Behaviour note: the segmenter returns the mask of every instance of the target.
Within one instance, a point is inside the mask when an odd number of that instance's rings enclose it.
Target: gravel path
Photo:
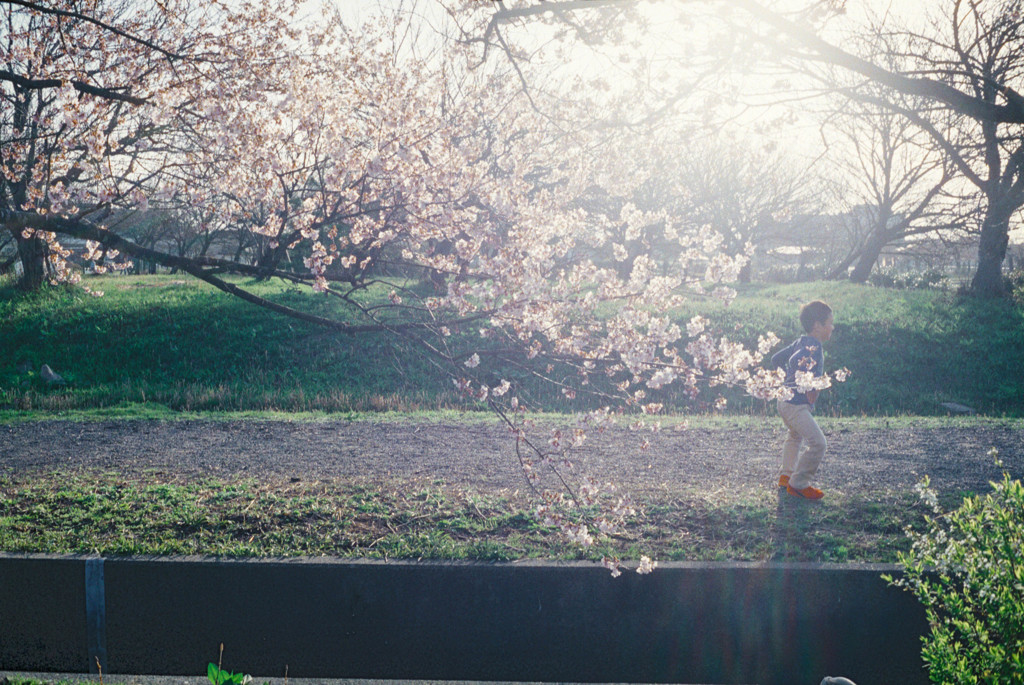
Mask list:
[[[311,480],[343,478],[387,479],[436,478],[483,492],[524,486],[510,435],[495,422],[440,423],[409,421],[378,422],[369,420],[304,423],[280,421],[172,421],[119,420],[96,422],[48,421],[0,425],[0,472],[15,476],[28,470],[95,469],[138,476],[192,479],[205,476]],[[830,445],[817,480],[821,487],[852,491],[911,487],[926,473],[939,491],[983,491],[1006,470],[1015,478],[1024,477],[1024,430],[990,424],[976,427],[879,429],[850,427],[824,428]],[[701,428],[645,433],[652,443],[646,451],[636,449],[638,436],[621,427],[588,437],[585,449],[573,457],[585,473],[633,491],[770,486],[774,481],[783,432],[778,421],[772,418],[740,428]],[[995,446],[1005,466],[997,467],[988,453]]]

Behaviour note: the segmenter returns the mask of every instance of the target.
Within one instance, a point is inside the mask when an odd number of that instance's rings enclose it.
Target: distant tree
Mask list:
[[[751,45],[765,46],[765,57],[805,72],[816,66],[855,74],[861,77],[864,88],[849,88],[832,78],[824,81],[847,96],[901,114],[932,137],[961,175],[978,188],[986,203],[979,238],[977,270],[971,288],[982,296],[999,296],[1005,293],[1001,269],[1007,246],[1010,220],[1024,203],[1024,148],[1021,144],[1020,127],[1024,122],[1024,97],[1020,97],[1024,39],[1022,0],[1000,0],[996,3],[944,0],[937,19],[925,34],[883,25],[878,32],[879,44],[903,58],[905,67],[892,68],[877,50],[863,55],[829,42],[814,30],[830,17],[843,12],[843,3],[836,0],[809,1],[787,12],[781,3],[753,0],[737,0],[729,4],[733,31],[744,31]],[[542,21],[564,26],[575,35],[586,37],[607,29],[608,19],[640,3],[630,0],[609,0],[605,2],[579,2],[575,0],[540,0],[511,7],[499,3],[492,6],[489,22],[481,22],[479,39],[499,48],[499,27],[515,22]],[[697,13],[707,8],[707,3],[695,0],[682,6]],[[735,13],[744,13],[754,21],[743,25],[734,21]],[[909,109],[903,96],[910,96],[925,109]]]
[[[120,218],[121,222],[115,226],[117,231],[133,242],[145,248],[152,250],[157,249],[168,236],[174,220],[169,212],[158,210],[143,212],[125,212]],[[132,268],[135,273],[156,273],[157,263],[140,260],[132,264]]]
[[[1024,70],[1024,14],[1021,0],[1000,0],[994,3],[953,0],[930,6],[936,17],[926,30],[878,25],[870,53],[863,57],[824,41],[807,26],[792,21],[754,0],[738,0],[736,4],[774,31],[795,40],[796,49],[785,49],[786,58],[806,64],[823,63],[863,77],[863,87],[842,89],[843,95],[896,112],[928,134],[960,176],[977,188],[984,202],[978,247],[978,263],[970,288],[981,296],[1001,296],[1006,292],[1001,268],[1006,254],[1011,220],[1024,204],[1024,143],[1020,134],[1024,119],[1024,99],[1018,95]],[[894,60],[903,67],[888,68]]]
[[[841,177],[847,180],[843,185],[843,201],[853,207],[839,220],[848,237],[848,252],[830,271],[829,278],[846,277],[856,283],[865,283],[884,249],[914,236],[942,231],[950,232],[962,228],[955,205],[944,193],[954,175],[954,168],[942,151],[935,148],[926,134],[904,117],[890,111],[871,108],[848,108],[830,123],[828,136],[839,141],[838,149],[851,153],[832,155]]]
[[[813,201],[813,184],[807,174],[796,167],[793,161],[774,151],[751,150],[738,143],[717,143],[704,140],[695,142],[678,155],[676,173],[680,174],[682,183],[688,189],[695,219],[725,237],[725,250],[732,254],[765,252],[771,240],[771,228],[777,225],[778,219],[807,211]],[[739,273],[739,282],[750,282],[751,266],[748,262]]]

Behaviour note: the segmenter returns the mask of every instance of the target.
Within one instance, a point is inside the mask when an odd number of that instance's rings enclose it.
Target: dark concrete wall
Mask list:
[[[85,561],[83,557],[20,557],[0,556],[0,668],[21,668],[21,664],[47,664],[47,670],[77,672],[89,669],[84,573]]]
[[[920,637],[926,629],[923,611],[911,596],[887,585],[879,575],[897,570],[886,566],[785,564],[663,564],[648,577],[627,572],[615,580],[599,565],[542,563],[502,564],[345,562],[332,560],[127,559],[103,560],[106,673],[202,674],[223,642],[225,668],[268,676],[319,677],[536,681],[815,684],[825,675],[844,675],[859,683],[927,683],[920,656]],[[0,555],[0,670],[87,671],[94,630],[87,630],[84,558]]]

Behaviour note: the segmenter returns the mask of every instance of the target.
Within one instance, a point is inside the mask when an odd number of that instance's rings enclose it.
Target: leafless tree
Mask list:
[[[862,77],[862,86],[839,89],[846,97],[894,112],[927,134],[959,176],[977,188],[985,204],[979,235],[977,268],[971,283],[972,290],[982,296],[1002,296],[1005,287],[1001,269],[1006,254],[1011,220],[1024,204],[1024,146],[1020,132],[1024,121],[1024,98],[1017,94],[1024,69],[1024,17],[1020,0],[983,3],[976,0],[944,0],[929,28],[916,30],[880,25],[875,32],[871,53],[863,57],[826,42],[809,30],[751,0],[741,0],[737,3],[774,30],[796,40],[797,46],[788,57],[835,67]]]
[[[770,229],[776,225],[779,219],[811,210],[814,199],[813,182],[806,169],[801,170],[795,162],[776,151],[751,149],[739,143],[712,143],[705,141],[696,142],[681,152],[678,161],[678,169],[683,185],[688,188],[693,213],[697,221],[709,225],[726,240],[726,249],[734,254],[744,253],[751,246],[755,255],[766,251],[772,238]],[[750,282],[751,268],[749,263],[740,273],[740,282]]]
[[[838,141],[837,149],[850,154],[836,154],[831,156],[846,182],[843,186],[843,201],[853,207],[843,223],[850,239],[846,255],[831,269],[829,276],[833,278],[848,276],[853,282],[862,283],[866,281],[883,250],[888,246],[916,235],[960,229],[956,206],[958,198],[950,198],[945,191],[954,175],[954,168],[942,150],[936,149],[927,135],[904,117],[889,110],[849,106],[848,102],[843,114],[832,121],[829,127],[831,137]]]
[[[885,26],[878,34],[907,67],[892,67],[876,52],[865,55],[824,40],[815,30],[820,19],[842,11],[843,3],[832,0],[807,1],[797,12],[785,13],[766,0],[734,0],[729,8],[746,14],[755,21],[744,28],[750,41],[768,46],[771,57],[805,72],[810,64],[857,75],[865,88],[838,87],[844,95],[897,112],[932,137],[959,174],[977,187],[986,203],[979,237],[977,270],[971,288],[982,296],[1000,296],[1005,291],[1000,267],[1006,254],[1010,221],[1024,203],[1024,150],[1020,133],[1024,118],[1024,98],[1019,94],[1024,58],[1024,14],[1021,0],[1001,0],[993,4],[976,0],[944,0],[937,9],[939,18],[926,33]],[[481,37],[493,41],[502,25],[532,17],[564,22],[578,32],[586,29],[585,14],[600,6],[620,9],[637,4],[634,0],[593,3],[570,0],[554,0],[510,7],[495,2],[492,17]],[[689,0],[685,6],[705,7],[703,0]],[[906,96],[914,98],[919,108],[908,108]]]

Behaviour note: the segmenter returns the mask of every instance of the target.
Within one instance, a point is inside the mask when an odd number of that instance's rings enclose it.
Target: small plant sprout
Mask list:
[[[219,653],[218,664],[208,663],[207,676],[211,685],[249,685],[252,681],[252,676],[241,673],[230,673],[222,668],[222,662],[224,646],[221,642]]]

